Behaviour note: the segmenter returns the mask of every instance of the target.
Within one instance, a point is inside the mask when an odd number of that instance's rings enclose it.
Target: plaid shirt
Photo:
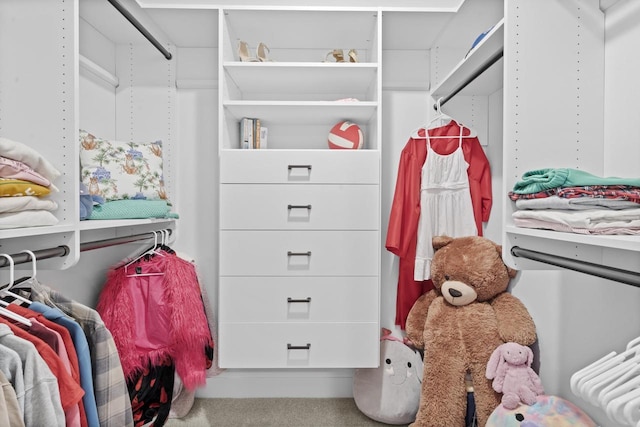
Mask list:
[[[31,292],[30,297],[32,301],[38,301],[49,306],[58,308],[73,319],[81,326],[87,337],[92,363],[94,389],[100,425],[102,427],[133,427],[133,419],[130,399],[126,382],[114,340],[110,332],[105,326],[98,312],[92,309],[72,300],[40,283],[36,280],[30,279]]]

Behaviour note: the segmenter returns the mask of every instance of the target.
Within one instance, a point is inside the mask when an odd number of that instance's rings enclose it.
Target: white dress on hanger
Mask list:
[[[469,165],[465,160],[462,147],[463,135],[463,127],[460,127],[459,146],[453,153],[446,155],[437,154],[431,147],[431,140],[427,130],[425,133],[427,137],[427,153],[426,160],[422,168],[420,201],[421,213],[419,218],[414,279],[418,281],[430,279],[430,267],[433,254],[432,240],[433,236],[446,235],[452,237],[459,237],[477,235],[477,228],[475,223],[467,171]]]

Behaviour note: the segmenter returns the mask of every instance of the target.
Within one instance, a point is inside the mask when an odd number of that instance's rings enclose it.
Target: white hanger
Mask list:
[[[610,384],[618,384],[617,380],[624,376],[630,371],[635,372],[640,362],[640,355],[635,355],[635,356],[619,364],[589,380],[584,383],[581,390],[581,394],[584,399],[596,406],[599,405],[599,400],[600,392],[607,388]]]
[[[12,297],[24,303],[31,304],[31,301],[19,295],[14,293],[9,290],[14,284],[14,262],[11,256],[7,254],[0,254],[0,256],[4,257],[9,261],[10,273],[10,283],[5,287],[0,290],[0,294],[4,294]]]
[[[640,336],[635,338],[630,341],[629,342],[626,347],[626,350],[637,347],[639,344],[640,346]]]
[[[471,128],[454,119],[442,111],[441,106],[442,96],[436,100],[436,114],[426,126],[418,128],[411,133],[411,138],[416,139],[427,139],[427,133],[429,129],[441,127],[450,122],[453,121],[461,128],[465,128],[469,130],[469,135],[463,135],[462,138],[475,138],[477,134],[474,129]],[[429,139],[451,139],[460,136],[458,135],[449,135],[445,136],[429,136]],[[424,129],[425,135],[423,136],[419,135],[419,131]]]
[[[610,400],[606,407],[606,413],[610,419],[622,424],[627,424],[626,420],[624,417],[624,408],[627,403],[640,396],[640,388],[637,387],[640,385],[640,377],[635,377],[626,383],[624,387],[618,389],[617,394],[614,398]]]
[[[597,406],[597,396],[602,387],[614,381],[627,370],[633,367],[640,362],[640,348],[635,348],[640,342],[637,338],[628,343],[625,351],[609,360],[607,365],[609,369],[599,371],[595,376],[593,370],[578,381],[576,386],[577,390],[577,394],[582,396],[586,400]]]
[[[582,396],[582,388],[584,383],[589,380],[606,371],[607,371],[623,362],[625,357],[621,355],[616,355],[610,359],[605,362],[598,365],[583,376],[578,382],[576,386],[576,395]]]
[[[640,422],[640,397],[636,396],[627,402],[624,406],[623,412],[624,418],[630,426],[634,426]]]
[[[161,234],[162,240],[161,238],[160,246],[156,249],[156,253],[161,254],[159,255],[165,256],[163,248],[168,246],[169,237],[169,233],[167,229],[163,229],[159,231]]]
[[[152,273],[129,273],[128,269],[131,265],[139,260],[146,255],[152,255],[157,254],[161,256],[165,256],[159,251],[155,251],[158,244],[158,232],[152,231],[154,235],[154,243],[152,247],[135,258],[126,264],[124,265],[125,273],[127,277],[136,277],[153,276],[157,276],[164,275],[164,272]]]
[[[606,393],[602,401],[606,403],[606,411],[611,419],[618,419],[618,417],[622,417],[622,412],[624,404],[635,397],[640,395],[640,376],[636,375]]]
[[[623,352],[619,354],[613,352],[588,366],[594,368],[587,370],[583,369],[575,382],[574,382],[572,376],[571,387],[573,393],[579,396],[586,396],[586,392],[584,390],[584,384],[588,381],[626,361],[630,357],[637,355],[640,351],[640,348],[635,348],[640,341],[637,344],[634,339],[627,345],[627,349]],[[573,375],[576,376],[577,373]]]
[[[6,317],[31,327],[32,324],[30,320],[14,312],[9,310],[4,307],[0,307],[0,314]],[[14,278],[14,264],[13,260],[9,255],[5,254],[0,254],[0,256],[4,257],[8,260],[10,269],[10,285],[13,284]],[[17,297],[19,299],[23,299],[23,298],[10,292],[7,292],[9,295]],[[29,303],[31,301],[25,300]]]
[[[582,379],[586,375],[598,368],[602,364],[615,357],[617,353],[613,351],[604,356],[581,369],[577,371],[571,376],[570,381],[570,387],[574,395],[579,396],[578,384]]]
[[[28,250],[22,250],[21,253],[26,253],[30,255],[32,263],[32,272],[31,277],[28,278],[28,280],[32,280],[36,278],[37,273],[37,269],[36,265],[37,261],[36,255],[32,251]]]
[[[608,392],[631,378],[633,373],[637,374],[640,373],[640,356],[636,356],[624,362],[605,372],[599,376],[600,381],[595,383],[589,387],[585,382],[586,390],[582,397],[587,401],[591,403],[595,406],[601,406],[603,409],[609,402],[604,400]]]

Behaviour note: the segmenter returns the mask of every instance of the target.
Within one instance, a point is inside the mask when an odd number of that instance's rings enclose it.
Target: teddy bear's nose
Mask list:
[[[448,291],[451,296],[454,297],[458,297],[462,296],[462,293],[456,289],[450,288]]]

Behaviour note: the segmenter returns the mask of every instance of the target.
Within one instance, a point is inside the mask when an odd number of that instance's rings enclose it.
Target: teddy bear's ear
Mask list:
[[[515,278],[517,274],[517,270],[511,268],[505,265],[509,277],[513,279],[514,278]],[[502,257],[502,246],[497,244],[495,244],[496,249],[500,257]]]
[[[432,238],[432,245],[434,249],[436,251],[447,245],[453,241],[454,240],[452,237],[446,236],[436,236]]]

